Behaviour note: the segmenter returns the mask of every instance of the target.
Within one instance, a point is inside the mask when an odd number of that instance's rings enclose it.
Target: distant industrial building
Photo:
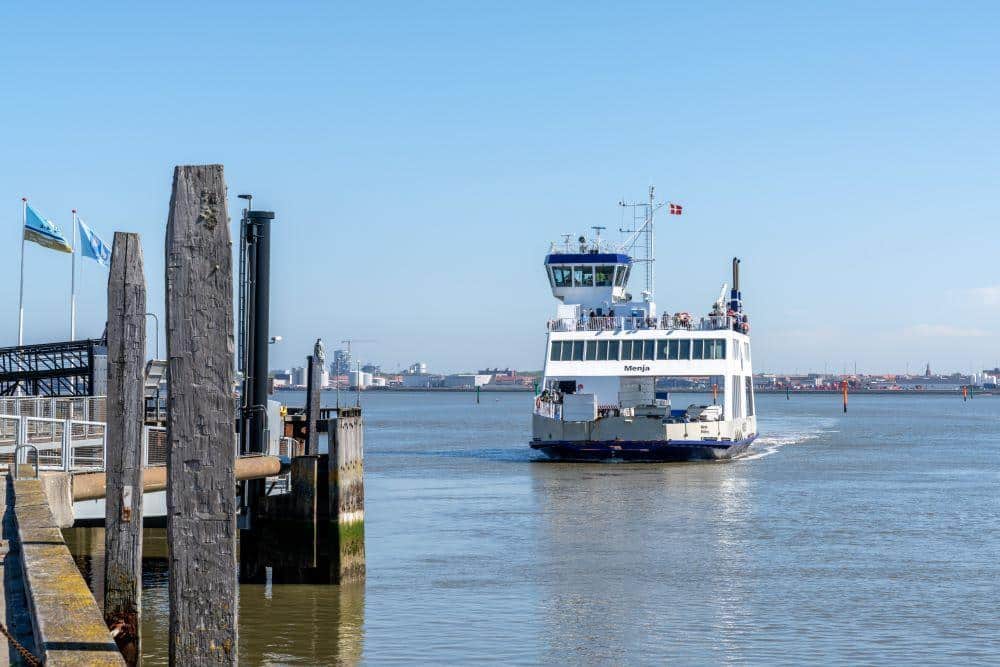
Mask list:
[[[406,373],[401,376],[402,380],[401,385],[406,388],[427,388],[438,387],[442,383],[443,376],[425,373]]]
[[[454,374],[446,376],[443,380],[442,386],[450,388],[474,388],[483,386],[489,383],[493,375],[485,374]]]
[[[362,371],[352,371],[348,374],[350,387],[363,389],[367,388],[373,384],[373,374]]]

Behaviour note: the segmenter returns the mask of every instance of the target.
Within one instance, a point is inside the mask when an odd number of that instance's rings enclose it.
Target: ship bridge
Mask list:
[[[545,268],[553,295],[565,304],[577,304],[587,309],[593,309],[602,315],[607,314],[617,304],[628,302],[632,297],[626,291],[633,263],[629,255],[616,252],[601,252],[594,249],[581,252],[552,252],[545,257]]]

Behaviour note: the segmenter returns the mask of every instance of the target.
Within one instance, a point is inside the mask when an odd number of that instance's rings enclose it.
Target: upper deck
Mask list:
[[[573,318],[556,318],[548,320],[546,329],[551,332],[580,332],[656,330],[661,331],[712,331],[731,330],[738,333],[749,334],[749,326],[743,318],[735,316],[716,316],[710,315],[696,320],[687,313],[682,312],[671,315],[667,313],[657,317],[613,316],[592,316],[583,315]]]

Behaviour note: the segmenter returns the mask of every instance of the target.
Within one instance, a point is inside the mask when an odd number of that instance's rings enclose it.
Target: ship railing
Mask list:
[[[568,332],[581,331],[659,330],[688,330],[703,331],[735,329],[738,323],[736,318],[728,316],[707,316],[696,320],[685,313],[671,315],[665,315],[658,317],[604,316],[550,319],[547,323],[547,330],[552,331],[564,331]]]

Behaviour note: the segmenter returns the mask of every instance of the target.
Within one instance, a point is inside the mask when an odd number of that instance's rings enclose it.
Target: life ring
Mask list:
[[[750,330],[750,326],[748,322],[742,322],[741,326],[743,333],[748,335]]]
[[[683,326],[687,326],[690,322],[691,318],[690,314],[686,312],[682,312],[677,314],[677,318],[679,323]]]
[[[582,384],[578,384],[577,387],[577,391],[580,392],[584,389],[584,386]]]

